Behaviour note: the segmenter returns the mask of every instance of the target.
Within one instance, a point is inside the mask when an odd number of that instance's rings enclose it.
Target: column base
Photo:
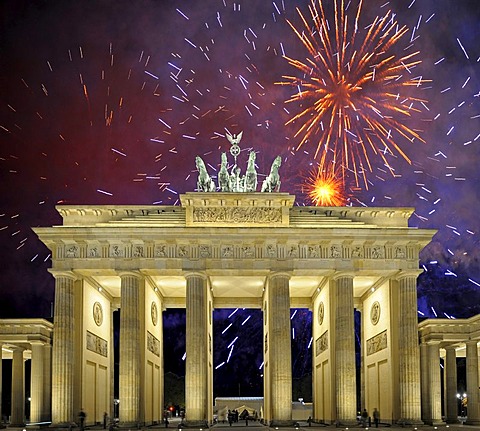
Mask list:
[[[457,418],[446,418],[446,421],[444,421],[448,424],[457,424],[463,422]]]
[[[420,419],[400,419],[395,422],[396,425],[399,425],[403,427],[407,425],[409,426],[412,425],[418,425],[416,426],[424,425],[424,422]]]
[[[178,429],[208,429],[209,427],[208,422],[205,420],[185,420],[178,425]]]
[[[425,419],[424,424],[432,426],[438,426],[445,425],[446,422],[442,421],[444,420],[437,419],[435,420],[426,420]]]
[[[269,427],[272,428],[277,428],[284,427],[282,428],[293,427],[298,426],[298,425],[297,421],[291,420],[276,420],[274,419],[269,422]]]
[[[120,422],[114,427],[121,429],[140,429],[142,428],[142,424],[139,422]]]
[[[359,422],[356,420],[339,420],[335,421],[335,426],[338,427],[354,427],[358,426]],[[361,427],[364,428],[366,427]],[[368,428],[368,425],[367,426]]]
[[[49,428],[69,429],[70,429],[79,427],[78,426],[75,422],[64,422],[54,423],[52,422],[49,426]]]

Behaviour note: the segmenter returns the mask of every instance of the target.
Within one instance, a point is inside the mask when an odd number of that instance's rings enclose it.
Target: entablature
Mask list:
[[[440,341],[443,348],[449,345],[457,345],[472,340],[480,341],[480,314],[467,319],[427,319],[418,324],[420,338],[421,342],[426,343],[434,341]]]

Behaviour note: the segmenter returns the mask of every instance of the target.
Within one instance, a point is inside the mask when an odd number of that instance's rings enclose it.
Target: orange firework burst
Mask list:
[[[338,175],[331,171],[327,172],[323,171],[319,168],[318,170],[312,170],[304,185],[308,197],[315,206],[345,206],[347,199],[345,192],[343,179]]]
[[[409,30],[405,27],[399,28],[391,12],[374,20],[365,30],[365,34],[360,34],[359,23],[363,0],[360,0],[354,20],[349,21],[345,13],[344,0],[333,0],[334,10],[334,26],[327,20],[324,7],[325,1],[311,0],[309,7],[311,18],[310,24],[301,11],[296,8],[305,29],[300,31],[288,20],[290,26],[308,51],[306,59],[302,61],[285,56],[289,63],[301,73],[301,77],[283,75],[284,81],[276,84],[292,86],[297,90],[285,103],[299,103],[301,111],[285,123],[299,125],[294,136],[300,138],[297,149],[309,141],[316,144],[315,158],[319,161],[320,170],[329,170],[329,165],[342,167],[344,176],[346,170],[353,173],[358,187],[359,177],[363,178],[363,182],[368,189],[366,174],[372,171],[371,156],[380,157],[385,165],[394,173],[385,156],[399,154],[410,164],[410,159],[397,143],[396,139],[403,139],[412,143],[417,140],[423,142],[417,130],[408,127],[405,123],[413,112],[419,112],[421,105],[425,106],[425,100],[413,96],[407,92],[408,87],[419,87],[426,81],[412,73],[421,60],[416,60],[417,51],[398,57],[392,49]]]

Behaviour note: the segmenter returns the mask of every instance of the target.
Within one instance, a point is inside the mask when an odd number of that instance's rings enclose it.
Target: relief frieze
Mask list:
[[[385,256],[384,247],[380,246],[373,246],[371,252],[371,258],[376,259],[383,259]]]
[[[65,251],[65,256],[68,258],[75,258],[79,257],[79,247],[76,245],[67,245]]]
[[[208,258],[212,256],[212,247],[209,245],[200,245],[199,249],[199,253],[201,258]]]
[[[157,245],[155,249],[155,257],[163,258],[168,256],[167,246],[165,245]]]
[[[225,207],[203,208],[193,207],[193,223],[216,223],[220,222],[239,223],[280,223],[282,220],[282,208],[256,207]]]
[[[82,246],[78,244],[66,244],[59,247],[59,255],[69,259],[87,258],[91,259],[108,258],[214,258],[236,258],[299,259],[340,259],[344,258],[357,259],[407,259],[411,254],[410,249],[404,246],[392,246],[387,248],[383,246],[345,245],[341,243],[332,244],[326,243],[311,243],[285,244],[265,243],[262,247],[251,244],[200,244],[196,246],[184,244],[151,244],[150,248],[144,244],[140,244],[136,241],[111,243],[107,249],[103,248],[101,244],[95,243],[86,244]],[[278,210],[275,208],[241,208],[232,207],[236,210]],[[198,210],[209,211],[212,209],[203,209]],[[222,211],[226,208],[216,208]]]
[[[387,332],[385,329],[384,331],[378,334],[367,340],[366,345],[367,343],[367,356],[371,355],[380,351],[387,348]]]
[[[265,253],[267,257],[272,258],[278,257],[277,256],[277,250],[276,245],[272,244],[268,244],[266,247]]]
[[[125,257],[124,256],[124,250],[122,246],[118,245],[111,245],[110,247],[110,251],[109,256],[113,258]]]
[[[316,356],[320,355],[320,354],[328,349],[328,330],[321,335],[321,336],[317,338],[315,344],[315,348]]]
[[[177,248],[177,256],[180,257],[184,257],[188,258],[189,256],[189,249],[187,246],[183,245],[179,245]]]
[[[144,249],[143,245],[134,245],[132,251],[133,257],[140,258],[140,257],[144,257]]]
[[[157,338],[152,334],[148,331],[147,332],[147,350],[159,357],[160,357],[160,342],[158,338]]]
[[[108,341],[94,334],[87,330],[86,335],[86,346],[87,350],[91,351],[105,357],[109,356],[108,355]]]
[[[335,244],[330,247],[330,257],[333,258],[340,258],[342,253],[341,252],[341,246]]]
[[[309,244],[307,253],[308,258],[318,258],[319,256],[319,252],[317,246],[314,246],[310,245]]]
[[[253,246],[247,245],[246,246],[242,246],[241,251],[242,249],[242,256],[246,258],[254,258],[255,256],[255,249]]]
[[[88,248],[88,257],[91,258],[96,258],[100,257],[100,250],[99,246],[92,246]]]
[[[221,250],[221,254],[222,258],[233,258],[234,256],[234,247],[231,245],[222,245]]]

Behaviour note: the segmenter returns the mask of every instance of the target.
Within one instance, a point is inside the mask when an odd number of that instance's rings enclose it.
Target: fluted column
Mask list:
[[[457,390],[457,375],[456,352],[455,347],[449,346],[446,349],[445,365],[446,383],[445,387],[446,413],[446,419],[447,423],[458,423],[458,401],[456,396]]]
[[[55,277],[55,292],[54,329],[52,359],[52,425],[68,425],[74,421],[76,417],[73,406],[74,372],[75,357],[74,344],[74,332],[75,328],[74,311],[74,283],[76,279],[73,274],[63,273],[53,273]]]
[[[425,422],[430,424],[430,391],[429,387],[428,356],[428,347],[426,342],[422,342],[420,345],[420,364],[422,372],[421,373],[421,417]]]
[[[51,410],[52,394],[51,390],[52,384],[52,344],[48,344],[43,347],[44,355],[44,376],[43,401],[43,405],[44,409],[42,417],[42,421],[51,421]]]
[[[428,377],[429,390],[430,394],[429,417],[428,417],[430,425],[442,423],[441,406],[441,381],[440,370],[439,347],[439,342],[432,342],[427,345]]]
[[[119,397],[120,401],[119,410],[119,420],[121,425],[125,427],[138,425],[140,418],[140,375],[141,371],[140,360],[140,331],[139,308],[144,305],[139,302],[141,276],[133,272],[120,274],[121,280],[121,299],[120,322],[120,344],[119,349],[120,353],[119,368]]]
[[[418,341],[417,298],[417,292],[416,288],[417,280],[417,275],[408,274],[403,274],[398,278],[399,284],[399,343],[398,347],[399,359],[399,381],[400,415],[398,423],[421,424],[420,370],[419,346]]]
[[[31,359],[31,381],[30,385],[31,387],[30,392],[31,396],[30,409],[30,422],[36,423],[42,421],[44,408],[43,403],[44,400],[43,395],[43,391],[45,386],[44,381],[44,346],[40,343],[32,343],[31,348],[32,352]]]
[[[292,381],[291,358],[291,337],[289,275],[285,273],[276,273],[269,277],[268,298],[268,302],[270,309],[269,316],[269,345],[271,350],[270,359],[270,364],[272,423],[289,423],[292,419]]]
[[[10,426],[14,427],[23,426],[25,423],[25,395],[24,366],[23,353],[24,349],[20,348],[15,348],[13,351],[12,374],[11,412],[11,421]]]
[[[467,419],[466,424],[471,425],[480,425],[479,404],[479,379],[478,375],[479,371],[477,340],[466,342],[466,375],[467,397],[468,401],[467,410]]]
[[[335,387],[336,421],[343,424],[356,423],[356,375],[355,352],[354,309],[353,282],[354,274],[343,274],[339,273],[333,278],[334,284],[334,312],[335,346],[334,350],[335,360],[335,370],[331,371],[335,373]]]
[[[115,311],[113,307],[110,307],[110,340],[109,345],[111,346],[109,355],[110,359],[110,395],[108,412],[109,418],[112,421],[115,415],[115,399],[114,392],[115,370],[115,366],[114,351],[113,347],[115,343],[114,338],[114,323],[113,312]]]
[[[365,349],[362,347],[360,350],[360,406],[366,406],[366,390],[365,367]],[[363,307],[363,302],[362,305],[357,305],[356,309],[360,314],[360,325],[362,338],[364,337],[365,337],[365,317]],[[360,346],[366,346],[366,340],[362,339]]]
[[[208,355],[207,310],[207,280],[205,274],[199,273],[190,273],[186,275],[186,364],[185,387],[186,419],[189,424],[193,425],[205,426],[208,420],[207,415],[208,386],[207,377]]]

